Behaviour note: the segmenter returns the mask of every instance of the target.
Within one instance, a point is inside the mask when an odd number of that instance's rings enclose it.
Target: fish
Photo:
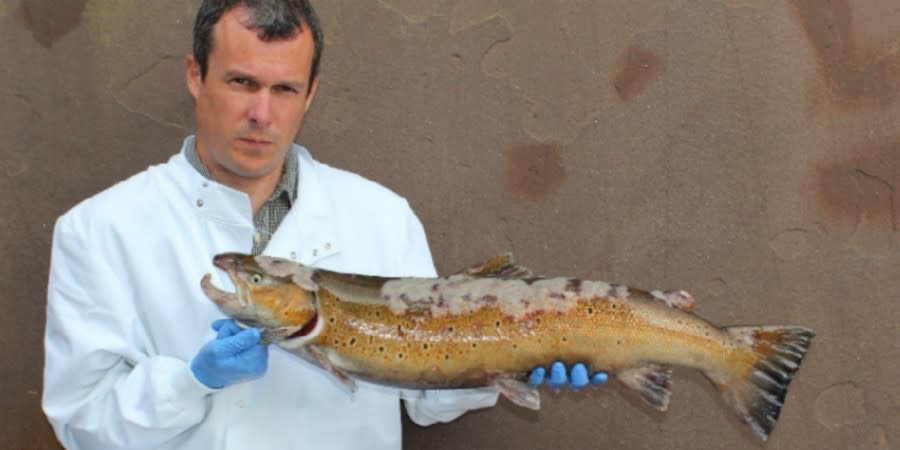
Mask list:
[[[790,384],[816,333],[804,326],[780,325],[718,327],[694,314],[695,299],[683,290],[640,290],[619,284],[565,277],[540,277],[517,263],[511,254],[500,255],[449,276],[435,278],[385,277],[337,272],[300,264],[287,259],[225,252],[214,257],[213,265],[227,273],[236,290],[230,293],[213,285],[211,273],[201,278],[201,289],[222,311],[243,326],[260,328],[264,340],[317,364],[353,393],[357,379],[402,388],[425,389],[453,389],[492,386],[513,403],[535,410],[540,408],[539,389],[526,381],[533,368],[560,361],[570,365],[579,362],[608,371],[626,387],[635,391],[652,407],[665,412],[670,402],[673,365],[697,369],[719,390],[727,406],[764,442],[775,427]]]

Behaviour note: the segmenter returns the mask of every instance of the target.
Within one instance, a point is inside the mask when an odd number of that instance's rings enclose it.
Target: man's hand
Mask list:
[[[555,389],[559,389],[568,384],[571,389],[575,390],[583,388],[590,384],[597,386],[604,384],[608,379],[608,373],[604,371],[600,371],[589,376],[587,368],[583,363],[577,363],[572,366],[571,373],[567,374],[566,368],[563,362],[558,361],[553,363],[548,376],[544,367],[537,367],[531,373],[528,382],[534,386],[540,386],[546,380],[549,386]]]
[[[221,388],[234,383],[262,376],[267,369],[268,347],[259,343],[261,335],[259,330],[254,328],[241,329],[233,319],[221,319],[213,322],[212,327],[217,333],[216,338],[203,346],[192,361],[190,367],[197,380],[209,387],[214,389]]]

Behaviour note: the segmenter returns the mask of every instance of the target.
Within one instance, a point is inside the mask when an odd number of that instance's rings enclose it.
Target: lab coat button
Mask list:
[[[202,199],[198,199],[196,203],[198,207],[203,207],[204,205],[204,201]]]
[[[297,257],[296,252],[292,251],[290,254],[290,259],[295,260],[296,260]]]
[[[206,181],[205,180],[202,184],[203,187],[205,188],[209,186],[209,183]]]
[[[318,255],[318,249],[313,249],[312,253],[314,257],[317,257]]]
[[[329,242],[324,245],[324,248],[326,251],[331,250],[332,246],[333,245]]]

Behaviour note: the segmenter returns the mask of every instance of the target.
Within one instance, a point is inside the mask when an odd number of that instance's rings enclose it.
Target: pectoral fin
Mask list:
[[[540,410],[540,395],[538,389],[534,386],[519,380],[511,378],[499,378],[494,381],[494,386],[499,390],[500,394],[516,404],[534,410]]]
[[[357,388],[355,381],[351,376],[342,370],[334,366],[323,349],[317,346],[307,346],[308,351],[319,365],[337,379],[341,384],[347,388],[350,393],[355,393]]]
[[[650,364],[645,366],[621,370],[616,374],[618,379],[628,387],[638,392],[645,401],[655,408],[661,411],[667,410],[671,393],[670,389],[671,379],[671,368],[655,364]]]

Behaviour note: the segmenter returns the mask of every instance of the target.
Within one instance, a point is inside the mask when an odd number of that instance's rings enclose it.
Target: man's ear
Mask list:
[[[203,81],[200,67],[193,55],[187,55],[185,58],[185,74],[187,87],[195,101],[197,100]]]
[[[308,111],[317,92],[318,87],[319,83],[319,79],[318,74],[313,80],[308,90],[305,107],[305,111]]]

